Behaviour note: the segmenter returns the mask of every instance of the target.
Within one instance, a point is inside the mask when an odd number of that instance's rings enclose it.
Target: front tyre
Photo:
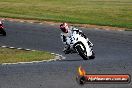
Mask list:
[[[83,50],[80,45],[77,45],[75,48],[78,53],[84,60],[88,60],[88,58],[85,52],[87,52]]]

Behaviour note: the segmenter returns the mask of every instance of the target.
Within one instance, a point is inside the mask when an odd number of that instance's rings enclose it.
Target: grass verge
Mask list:
[[[38,51],[27,51],[14,49],[4,48],[0,48],[0,64],[5,63],[11,63],[24,62],[39,61],[52,59],[56,56],[49,53],[50,52]]]
[[[117,27],[123,27],[132,29],[132,0],[0,0],[0,9],[1,9],[0,13],[0,17],[19,18],[39,20],[55,21],[60,22],[66,22],[84,24],[91,24],[102,25],[106,26],[105,25]]]

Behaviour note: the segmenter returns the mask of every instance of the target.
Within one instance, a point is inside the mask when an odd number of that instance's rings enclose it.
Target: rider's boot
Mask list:
[[[63,51],[65,54],[69,54],[71,52],[70,47],[69,45],[66,45],[63,50]]]

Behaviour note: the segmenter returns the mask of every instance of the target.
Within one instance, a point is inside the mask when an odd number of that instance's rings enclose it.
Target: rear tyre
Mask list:
[[[6,33],[4,29],[1,29],[0,33],[4,36],[6,36]]]
[[[3,32],[3,36],[6,36],[6,32],[4,30]]]
[[[88,59],[94,59],[95,58],[95,54],[92,50],[92,55],[88,57],[90,58]]]

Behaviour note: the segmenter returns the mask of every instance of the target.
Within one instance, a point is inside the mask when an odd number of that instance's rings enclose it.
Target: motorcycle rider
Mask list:
[[[92,47],[93,45],[82,31],[72,26],[70,26],[66,23],[62,23],[60,26],[61,32],[62,30],[61,36],[62,42],[63,42],[65,46],[63,52],[66,54],[68,54],[70,50],[70,46],[67,42],[67,37],[71,37],[73,32],[77,32],[78,33],[87,40],[89,46]]]

